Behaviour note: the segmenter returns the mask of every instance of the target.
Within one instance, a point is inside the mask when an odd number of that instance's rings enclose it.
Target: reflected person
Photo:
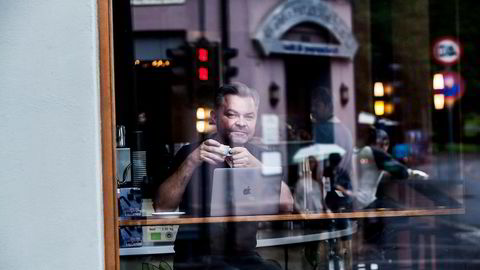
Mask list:
[[[367,145],[362,148],[357,155],[358,171],[358,188],[353,194],[355,204],[357,208],[396,208],[400,206],[392,200],[386,197],[380,199],[376,196],[379,184],[383,177],[387,174],[395,179],[406,179],[410,177],[416,177],[422,179],[428,178],[427,174],[418,170],[412,170],[405,166],[388,154],[389,142],[388,134],[383,130],[370,127],[368,134]]]
[[[323,163],[319,164],[315,157],[309,156],[302,165],[301,179],[298,180],[295,186],[294,203],[295,201],[295,210],[299,212],[323,212],[327,210],[324,200],[324,186],[322,181],[323,175]]]
[[[174,159],[169,176],[158,188],[154,205],[155,211],[173,211],[178,208],[191,216],[205,216],[209,214],[209,204],[211,196],[213,169],[231,167],[235,168],[254,167],[262,167],[259,158],[261,153],[260,149],[251,143],[255,130],[259,104],[259,97],[256,91],[241,83],[232,83],[219,88],[215,96],[214,109],[211,113],[211,118],[217,129],[216,133],[209,136],[204,141],[188,145],[179,150]],[[185,225],[180,226],[175,243],[175,251],[174,264],[175,269],[278,269],[277,265],[264,260],[255,252],[257,227],[257,222],[233,222],[229,223],[212,223]],[[280,198],[280,211],[291,211],[293,204],[293,200],[287,185],[282,182]]]
[[[325,192],[328,197],[326,200],[327,207],[332,211],[336,211],[340,209],[351,208],[351,199],[347,196],[337,194],[347,193],[352,190],[351,181],[353,147],[353,138],[349,129],[335,115],[332,97],[328,88],[317,86],[312,91],[311,114],[311,119],[313,123],[313,139],[315,143],[324,144],[332,144],[340,147],[345,151],[343,155],[336,153],[331,153],[328,159],[323,162],[325,168],[323,168],[324,176],[328,177],[331,181],[330,189]]]
[[[387,173],[392,179],[406,179],[413,176],[420,178],[426,179],[429,175],[417,170],[411,170],[396,160],[387,152],[390,144],[388,135],[384,130],[373,127],[369,127],[367,143],[356,155],[358,179],[357,187],[351,195],[354,199],[354,204],[357,209],[371,209],[394,208],[399,208],[400,206],[395,200],[385,195],[377,198],[377,193],[379,184]],[[378,253],[381,258],[385,258],[390,250],[388,246],[389,242],[388,237],[396,236],[394,226],[400,222],[404,222],[402,218],[368,218],[363,220],[362,219],[363,235],[365,242],[376,246],[380,249]]]

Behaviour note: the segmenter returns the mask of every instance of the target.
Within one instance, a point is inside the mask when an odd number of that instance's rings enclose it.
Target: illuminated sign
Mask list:
[[[312,55],[353,58],[356,52],[358,45],[349,27],[337,13],[332,9],[328,3],[318,0],[294,0],[282,2],[268,15],[260,25],[254,34],[253,38],[260,46],[266,56],[272,53]],[[301,23],[313,23],[328,30],[335,38],[339,42],[334,44],[326,43],[317,43],[287,40],[282,40],[282,36],[292,28]]]

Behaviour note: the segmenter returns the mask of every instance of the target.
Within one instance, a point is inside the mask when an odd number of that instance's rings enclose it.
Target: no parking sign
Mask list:
[[[442,37],[435,42],[433,46],[433,56],[435,60],[441,64],[446,65],[452,65],[456,63],[459,59],[461,57],[462,51],[460,44],[457,40],[451,37]]]

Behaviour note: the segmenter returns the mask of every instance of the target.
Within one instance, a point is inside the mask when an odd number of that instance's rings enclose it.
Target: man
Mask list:
[[[385,194],[377,197],[380,181],[389,179],[385,176],[387,176],[393,179],[406,179],[410,178],[427,179],[428,175],[422,171],[410,169],[396,160],[387,152],[389,148],[390,142],[388,134],[383,130],[371,126],[368,131],[367,144],[359,150],[356,154],[355,160],[357,164],[357,181],[356,189],[350,194],[354,199],[354,204],[356,209],[397,209],[402,207],[399,203]],[[406,223],[405,218],[395,217],[397,218],[379,219],[374,217],[361,220],[363,235],[365,243],[377,246],[379,250],[371,253],[380,255],[382,260],[390,256],[390,252],[397,252],[390,249],[388,237],[392,237],[396,235],[395,225],[401,223]]]
[[[316,143],[331,144],[336,144],[346,151],[337,167],[344,171],[349,176],[352,170],[351,166],[353,150],[353,139],[350,131],[334,114],[334,110],[332,98],[329,90],[323,87],[317,87],[312,90],[311,115],[311,119],[313,123],[313,138]]]
[[[202,142],[186,146],[179,151],[174,159],[170,176],[159,186],[154,206],[157,211],[171,211],[178,208],[193,216],[205,216],[209,214],[213,172],[214,168],[229,167],[237,168],[256,167],[261,167],[261,163],[258,158],[260,154],[260,149],[249,143],[255,132],[259,102],[259,97],[256,91],[240,83],[221,86],[216,94],[214,108],[211,114],[211,119],[217,128],[217,132]],[[224,223],[181,225],[175,243],[175,254],[174,265],[175,269],[278,269],[275,265],[270,264],[255,253],[257,225],[256,221],[247,223]],[[280,208],[287,211],[292,209],[293,201],[287,185],[282,182],[280,198]]]
[[[327,191],[325,201],[326,205],[330,210],[335,211],[346,208],[351,208],[351,199],[346,196],[340,196],[333,190],[341,191],[347,193],[352,189],[351,182],[352,161],[353,147],[353,139],[350,131],[334,114],[334,108],[332,98],[329,89],[319,86],[312,89],[311,115],[311,119],[313,123],[313,139],[315,143],[326,144],[334,144],[342,148],[346,152],[341,156],[337,153],[332,153],[327,160],[323,161],[323,176],[328,176],[331,180],[331,192]]]
[[[351,198],[346,195],[340,196],[341,192],[348,193],[351,188],[350,174],[352,169],[351,164],[353,149],[353,139],[350,131],[334,114],[334,107],[329,89],[317,85],[311,91],[311,103],[312,139],[316,144],[327,145],[336,145],[345,151],[343,155],[332,153],[323,160],[316,160],[314,152],[308,159],[308,177],[304,177],[297,182],[295,189],[295,205],[297,211],[317,212],[340,211],[351,208]],[[344,262],[351,261],[351,253],[347,247],[351,246],[351,237],[342,237],[334,241],[332,240],[326,241],[305,243],[304,251],[306,260],[312,265],[316,265],[316,269],[324,269],[329,267],[328,250],[334,249],[347,251],[344,255]],[[330,229],[334,228],[338,230],[344,229],[350,226],[350,221],[346,219],[325,220],[305,222],[305,227],[312,230]],[[330,182],[321,180],[325,176]],[[328,185],[325,189],[323,183]],[[349,268],[347,263],[345,268]]]
[[[367,141],[367,145],[362,148],[357,155],[358,171],[358,185],[357,190],[352,194],[355,198],[355,203],[357,208],[399,208],[393,199],[386,198],[378,199],[376,195],[381,179],[387,174],[394,179],[406,179],[411,177],[421,179],[427,179],[429,175],[419,170],[414,170],[407,167],[396,160],[387,152],[390,144],[388,134],[383,130],[370,126]]]

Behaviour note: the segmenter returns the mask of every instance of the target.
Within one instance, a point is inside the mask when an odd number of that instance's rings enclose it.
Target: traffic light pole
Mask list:
[[[205,22],[205,0],[200,0],[198,1],[199,7],[199,26],[199,30],[201,34],[201,37],[204,37],[205,35],[205,29],[206,31]]]
[[[230,26],[229,13],[229,0],[221,0],[220,5],[220,10],[221,14],[220,15],[220,19],[222,46],[222,51],[229,48],[230,46],[230,41],[229,30]],[[229,66],[230,63],[229,59],[224,59],[224,62],[223,62],[225,66]],[[224,83],[230,83],[230,79],[227,75],[224,79]]]

